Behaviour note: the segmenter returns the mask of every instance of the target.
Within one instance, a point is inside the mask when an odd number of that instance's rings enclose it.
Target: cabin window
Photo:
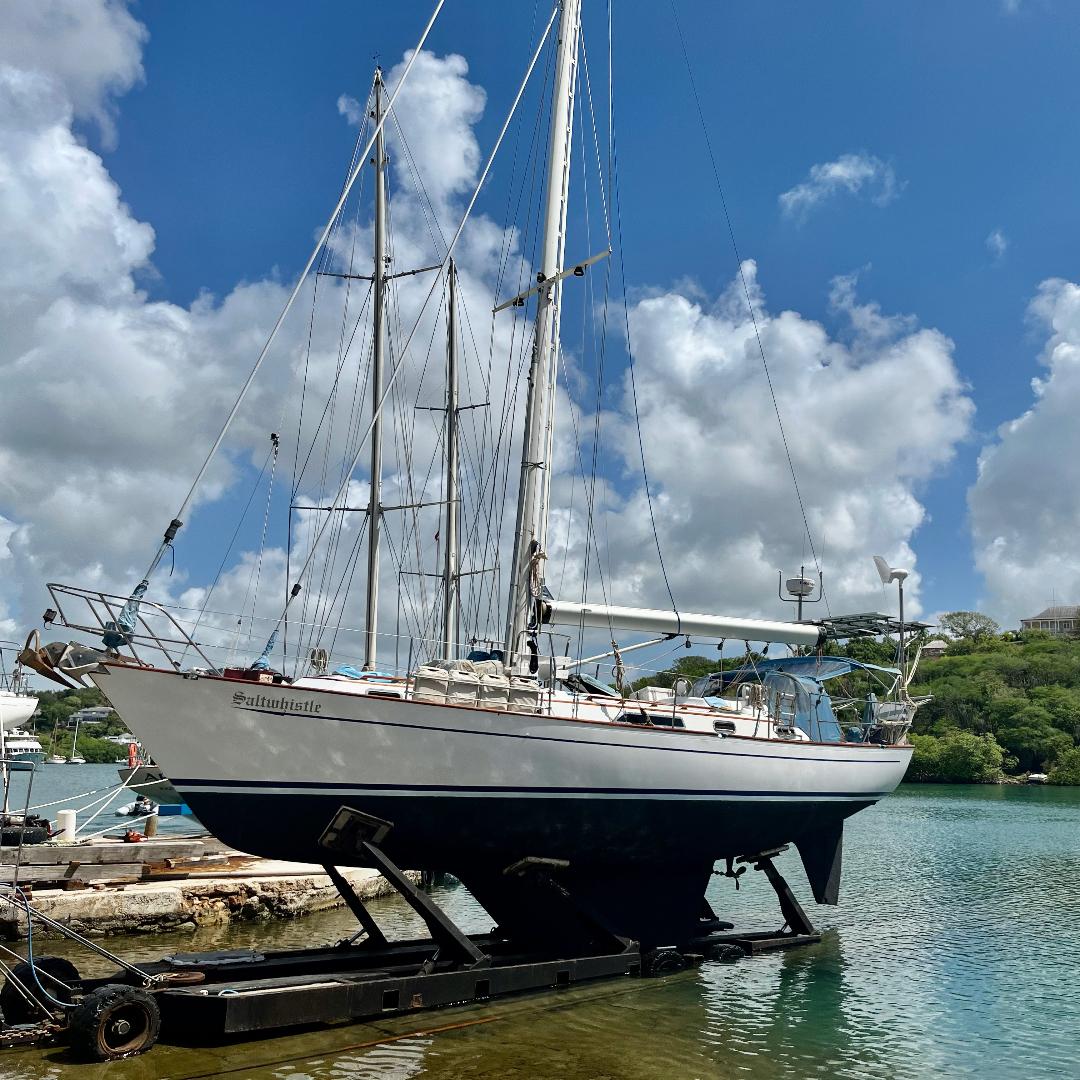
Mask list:
[[[684,724],[681,717],[670,713],[653,713],[648,715],[648,719],[652,726],[674,728],[684,728]]]
[[[646,713],[642,710],[623,712],[616,718],[616,722],[634,724],[638,726],[650,726],[672,728],[684,728],[682,717],[674,716],[670,713]]]

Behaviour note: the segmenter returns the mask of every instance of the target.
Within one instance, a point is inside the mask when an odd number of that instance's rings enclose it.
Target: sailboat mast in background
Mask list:
[[[458,492],[458,396],[456,306],[457,302],[456,267],[452,258],[448,270],[447,361],[446,381],[447,387],[445,430],[446,477],[444,532],[443,613],[443,654],[446,659],[456,659],[459,634],[459,613]]]
[[[381,402],[384,380],[385,348],[386,256],[386,217],[385,140],[381,123],[383,106],[382,99],[384,87],[381,69],[376,68],[374,84],[374,118],[377,128],[374,156],[375,181],[373,352],[371,380],[373,419],[371,434],[370,491],[368,509],[368,558],[363,669],[372,670],[376,668],[380,529],[381,522],[382,420]]]

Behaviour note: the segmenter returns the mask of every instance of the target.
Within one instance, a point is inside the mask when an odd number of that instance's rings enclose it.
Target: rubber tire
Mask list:
[[[745,951],[737,945],[729,943],[716,943],[709,947],[708,960],[725,963],[733,963],[746,957]]]
[[[81,1060],[92,1062],[101,1062],[136,1056],[149,1050],[156,1043],[160,1030],[160,1010],[156,999],[144,990],[121,984],[109,984],[88,993],[74,1011],[69,1026],[70,1047]],[[127,1030],[117,1030],[120,1024],[130,1025]]]
[[[683,971],[689,966],[687,958],[676,950],[661,949],[654,952],[647,957],[646,974],[650,977],[660,977]]]
[[[21,841],[24,846],[28,845],[46,843],[50,837],[50,832],[48,828],[35,826],[8,826],[0,829],[0,846],[9,847],[18,847]]]
[[[0,1011],[9,1025],[41,1022],[46,1016],[41,1011],[32,1009],[19,991],[8,979],[0,990]],[[61,957],[44,956],[35,959],[35,967],[61,980],[69,986],[79,982],[80,977],[77,968],[69,961]],[[40,1001],[49,1015],[55,1013],[59,1008],[44,998],[35,981],[29,962],[23,961],[13,966],[11,973],[23,985],[35,1000]],[[70,1004],[75,996],[71,990],[66,991],[47,979],[42,979],[43,986],[55,998]]]

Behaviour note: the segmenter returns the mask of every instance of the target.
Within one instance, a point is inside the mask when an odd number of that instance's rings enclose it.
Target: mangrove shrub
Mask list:
[[[910,738],[914,746],[913,760],[904,779],[909,782],[965,783],[998,783],[1003,777],[1004,751],[992,735],[976,735],[970,732],[951,731],[942,736],[912,734]]]
[[[1048,775],[1049,784],[1080,786],[1080,748],[1073,748],[1065,751],[1057,758]]]

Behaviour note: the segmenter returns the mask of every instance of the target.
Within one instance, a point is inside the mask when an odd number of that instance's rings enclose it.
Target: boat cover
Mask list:
[[[843,741],[845,737],[823,684],[827,680],[856,671],[880,672],[895,677],[901,673],[896,669],[864,663],[850,658],[811,655],[766,660],[729,670],[714,673],[696,681],[691,690],[692,695],[704,697],[712,703],[717,701],[716,695],[726,686],[742,681],[762,682],[770,693],[792,694],[794,700],[792,723],[812,739],[819,741]]]

